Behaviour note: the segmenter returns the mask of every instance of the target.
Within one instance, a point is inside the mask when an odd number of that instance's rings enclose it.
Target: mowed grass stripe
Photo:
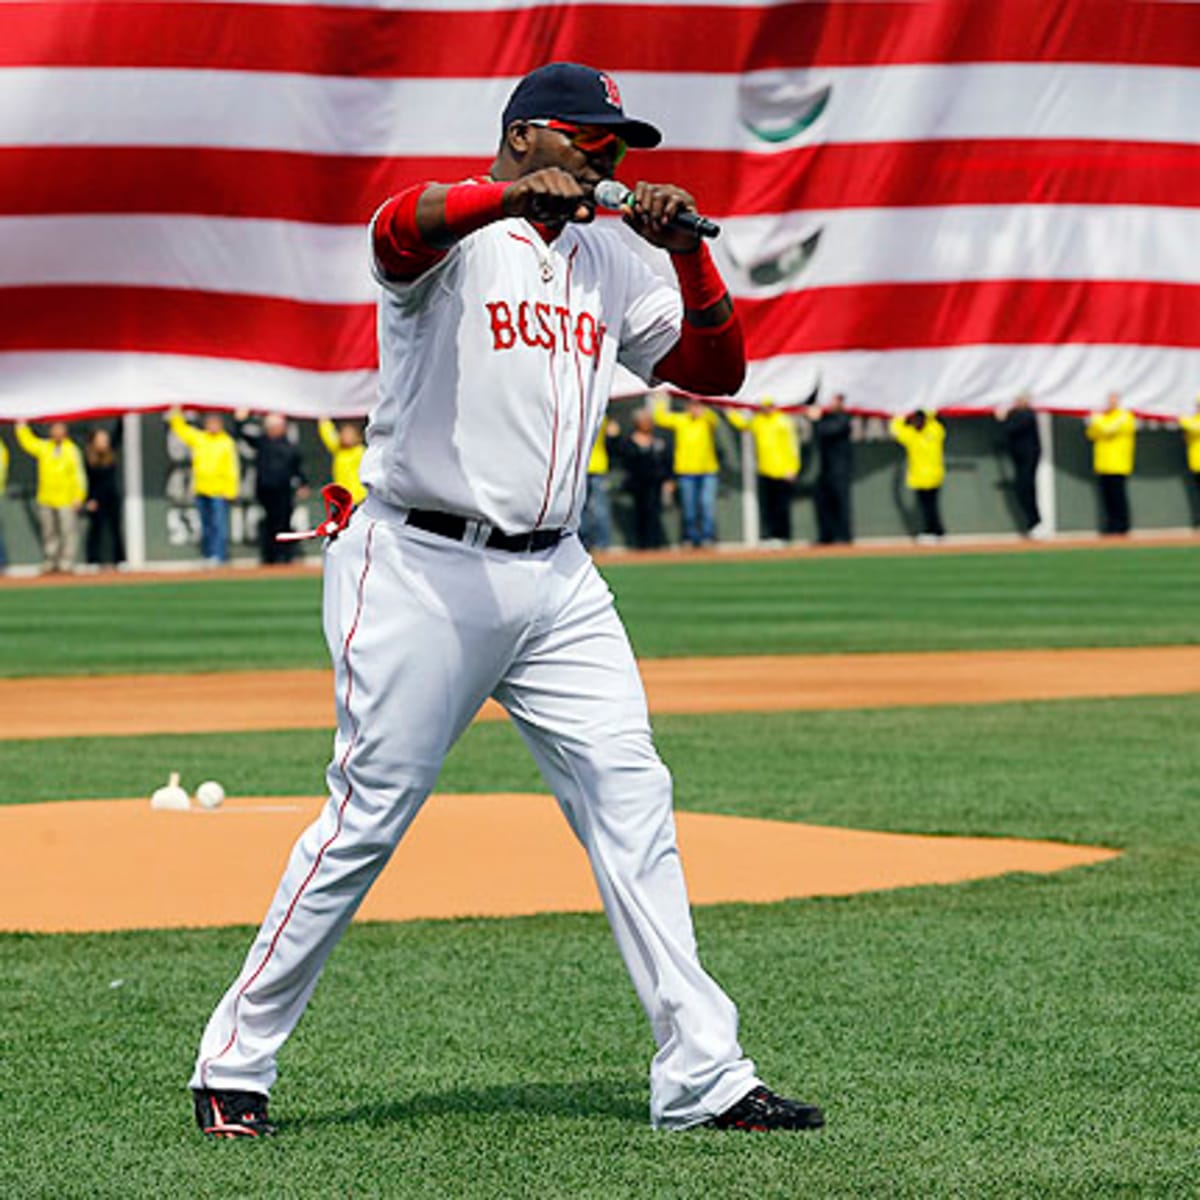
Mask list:
[[[732,654],[846,653],[899,650],[1195,644],[1200,638],[1195,602],[1200,545],[1029,553],[926,555],[878,558],[800,558],[606,566],[605,571],[639,654],[650,657]],[[0,590],[0,674],[7,676],[142,672],[170,672],[324,666],[327,660],[320,627],[320,579],[288,577]]]
[[[654,722],[658,747],[673,772],[677,806],[698,811],[896,831],[1047,838],[1128,847],[1181,847],[1200,827],[1200,696],[811,713],[733,714],[657,717]],[[218,778],[232,795],[320,795],[332,740],[326,731],[279,731],[262,733],[0,741],[0,800],[9,803],[147,796],[175,770],[191,788],[205,778]],[[472,726],[449,755],[436,787],[443,792],[544,792],[548,790],[515,730],[508,723]]]

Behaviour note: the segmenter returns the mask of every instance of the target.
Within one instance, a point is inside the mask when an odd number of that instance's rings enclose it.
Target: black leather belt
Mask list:
[[[561,529],[538,530],[527,533],[509,535],[494,527],[484,544],[489,548],[516,553],[536,552],[554,547],[562,538],[565,531]],[[432,510],[413,509],[408,511],[407,522],[411,526],[461,542],[466,535],[471,522],[461,516]]]

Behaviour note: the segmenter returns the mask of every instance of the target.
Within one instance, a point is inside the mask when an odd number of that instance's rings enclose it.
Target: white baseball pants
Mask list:
[[[276,1077],[276,1054],[303,1012],[327,957],[432,788],[447,752],[490,694],[505,705],[589,857],[615,939],[658,1043],[650,1071],[652,1124],[670,1129],[691,1126],[729,1107],[759,1082],[737,1039],[737,1009],[699,963],[675,833],[670,775],[653,748],[645,697],[633,654],[607,587],[575,536],[544,553],[514,554],[474,547],[403,525],[404,513],[371,498],[326,553],[324,625],[335,669],[338,732],[327,776],[330,798],[318,819],[300,837],[240,975],[216,1008],[203,1037],[191,1086],[268,1092]]]

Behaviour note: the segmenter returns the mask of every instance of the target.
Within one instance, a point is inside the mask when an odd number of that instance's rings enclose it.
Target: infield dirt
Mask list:
[[[210,811],[156,812],[143,800],[87,801],[0,807],[0,929],[37,932],[86,932],[136,928],[198,927],[256,923],[265,912],[292,841],[325,801],[311,798],[246,798]],[[1010,839],[899,835],[697,813],[677,813],[678,836],[693,903],[762,902],[817,895],[832,896],[922,884],[955,883],[1013,871],[1045,873],[1115,858],[1112,849]],[[548,795],[434,795],[366,899],[360,917],[369,920],[522,915],[559,911],[596,911],[601,907],[584,854]]]
[[[1200,645],[1157,647],[658,659],[640,662],[653,713],[697,713],[872,708],[1200,692]],[[324,669],[170,675],[67,677],[0,680],[0,739],[244,731],[332,727],[332,679]],[[489,702],[477,719],[498,720],[505,716],[499,706]]]

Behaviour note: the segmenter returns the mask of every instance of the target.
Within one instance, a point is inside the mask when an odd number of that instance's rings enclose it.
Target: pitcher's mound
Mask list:
[[[145,800],[87,801],[0,807],[0,928],[7,931],[78,932],[258,923],[265,912],[295,836],[319,812],[323,799],[246,798],[211,811],[155,812]],[[1118,852],[1100,848],[1008,839],[900,835],[683,812],[676,813],[681,851],[693,903],[756,902],[963,881],[1018,871],[1044,873],[1115,858]],[[439,795],[431,798],[359,912],[367,920],[527,915],[546,912],[599,910],[600,903],[584,856],[551,798],[538,795]]]

